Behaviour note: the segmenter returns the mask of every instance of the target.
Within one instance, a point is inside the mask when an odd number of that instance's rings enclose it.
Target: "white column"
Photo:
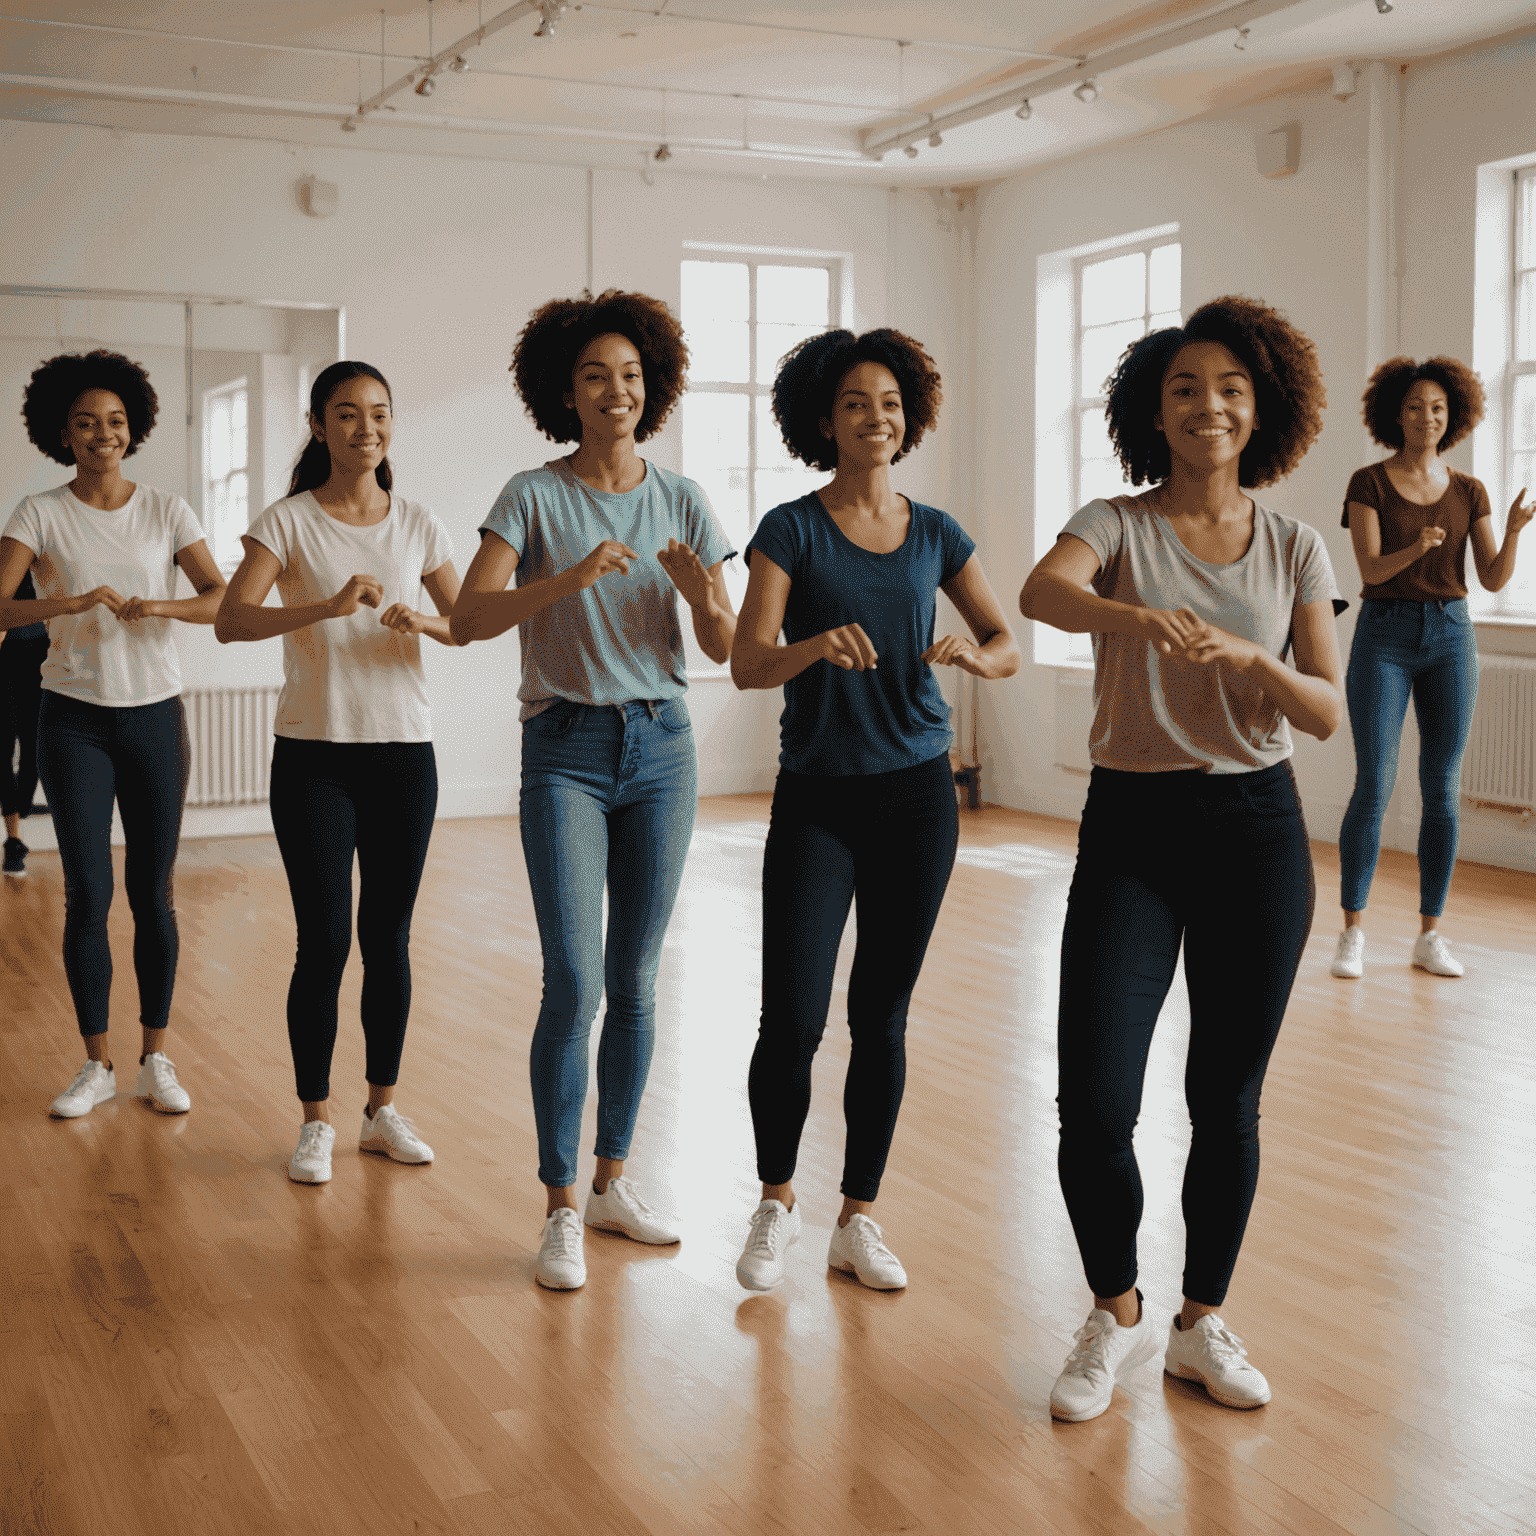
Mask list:
[[[1399,255],[1397,233],[1397,190],[1401,111],[1400,79],[1395,66],[1374,60],[1366,67],[1367,125],[1366,373],[1399,352]]]

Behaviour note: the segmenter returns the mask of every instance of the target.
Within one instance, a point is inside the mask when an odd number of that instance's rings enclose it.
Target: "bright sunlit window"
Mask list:
[[[826,262],[724,256],[719,259],[691,259],[681,262],[681,317],[690,350],[690,385],[683,402],[683,472],[704,487],[725,533],[736,549],[743,550],[761,516],[773,506],[797,498],[828,479],[788,456],[771,412],[771,387],[779,361],[796,343],[836,323],[834,269]],[[726,566],[727,585],[738,605],[747,585],[743,561]]]
[[[241,537],[248,527],[249,476],[248,388],[243,377],[203,393],[204,454],[203,518],[206,535],[215,561],[224,570],[238,565],[241,555]]]
[[[1514,341],[1511,359],[1505,435],[1509,456],[1504,505],[1493,508],[1500,538],[1505,508],[1523,486],[1527,488],[1527,502],[1536,494],[1536,166],[1528,166],[1516,173],[1516,234],[1513,259]],[[1526,611],[1536,609],[1536,544],[1526,533],[1516,575],[1499,596],[1501,609]]]

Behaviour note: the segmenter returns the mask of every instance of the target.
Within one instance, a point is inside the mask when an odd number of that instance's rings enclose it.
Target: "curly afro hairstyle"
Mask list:
[[[96,389],[107,390],[121,398],[129,420],[130,442],[124,457],[132,456],[150,432],[157,418],[158,400],[144,368],[121,354],[99,349],[86,354],[61,354],[41,364],[32,374],[25,391],[22,412],[30,440],[45,455],[66,467],[75,464],[75,454],[62,441],[72,406],[86,392]]]
[[[1485,394],[1478,376],[1464,364],[1450,357],[1436,356],[1419,363],[1408,357],[1395,357],[1376,368],[1362,397],[1364,422],[1373,440],[1385,447],[1400,451],[1405,445],[1400,416],[1406,395],[1416,382],[1426,379],[1438,385],[1447,393],[1447,428],[1437,447],[1443,453],[1464,439],[1484,417]]]
[[[638,444],[659,431],[685,389],[689,355],[681,326],[662,301],[643,294],[608,289],[596,297],[551,300],[534,311],[516,341],[510,370],[526,410],[542,433],[556,442],[580,442],[582,429],[577,411],[565,403],[579,356],[593,339],[609,333],[627,338],[640,353],[646,400],[634,438]]]
[[[1321,431],[1326,394],[1314,345],[1278,311],[1256,300],[1228,295],[1199,306],[1182,327],[1168,327],[1143,336],[1126,349],[1106,385],[1108,431],[1130,484],[1163,483],[1171,475],[1172,461],[1166,437],[1152,425],[1161,405],[1162,382],[1179,349],[1191,342],[1206,341],[1223,344],[1249,370],[1255,393],[1258,423],[1239,458],[1239,483],[1254,488],[1272,485],[1294,469]]]
[[[858,364],[872,361],[889,369],[900,387],[905,423],[905,436],[893,464],[915,449],[936,421],[942,398],[941,377],[933,360],[920,343],[898,331],[884,327],[857,336],[845,329],[828,330],[803,340],[782,358],[772,391],[773,412],[788,452],[809,466],[829,472],[837,467],[837,447],[822,431],[822,422],[831,416],[838,387],[845,376]]]

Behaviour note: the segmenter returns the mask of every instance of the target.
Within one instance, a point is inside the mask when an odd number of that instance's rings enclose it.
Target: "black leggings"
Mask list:
[[[790,1181],[810,1101],[812,1064],[826,1025],[838,948],[851,904],[856,900],[857,941],[847,993],[851,1051],[843,1098],[847,1131],[842,1193],[855,1200],[875,1200],[897,1120],[905,1079],[905,1029],[909,1002],[953,866],[958,840],[958,815],[950,765],[947,756],[885,774],[838,777],[805,776],[781,769],[775,788],[763,870],[762,1015],[748,1079],[760,1180],[777,1185]]]
[[[1187,1248],[1182,1294],[1212,1307],[1223,1301],[1240,1248],[1259,1173],[1259,1096],[1312,919],[1315,888],[1305,826],[1289,763],[1269,768],[1235,775],[1093,771],[1063,935],[1059,1019],[1060,1181],[1091,1289],[1101,1298],[1122,1295],[1137,1283],[1136,1235],[1144,1200],[1132,1143],[1152,1034],[1183,945],[1191,1023],[1185,1089],[1193,1136],[1182,1189]]]
[[[166,1028],[173,991],[179,948],[173,893],[173,874],[188,776],[189,746],[180,697],[132,708],[95,705],[46,690],[39,711],[38,765],[57,835],[65,889],[64,966],[82,1036],[107,1032],[112,968],[106,924],[115,889],[110,842],[114,797],[120,811],[125,837],[125,887],[134,919],[133,958],[140,999],[140,1021],[146,1029]]]
[[[397,1082],[411,996],[409,940],[411,918],[431,835],[438,787],[432,743],[339,743],[278,737],[274,742],[269,809],[288,878],[297,926],[297,956],[287,1000],[287,1021],[299,1100],[318,1103],[329,1099],[329,1073],[338,1025],[338,996],[352,938],[352,866],[355,851],[361,882],[356,931],[364,968],[361,1004],[368,1083],[385,1088]]]
[[[42,691],[40,669],[48,649],[48,638],[44,636],[37,639],[9,640],[0,646],[0,815],[25,814],[31,806],[38,779],[37,760],[37,733]],[[13,771],[13,755],[18,742],[20,746],[19,771]]]

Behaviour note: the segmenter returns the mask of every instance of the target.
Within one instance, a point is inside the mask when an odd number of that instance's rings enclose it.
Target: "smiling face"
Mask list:
[[[1449,416],[1449,403],[1447,391],[1430,379],[1418,379],[1404,397],[1398,419],[1403,435],[1404,448],[1409,451],[1424,451],[1436,448],[1447,431]]]
[[[118,468],[132,441],[127,411],[121,398],[113,392],[103,389],[91,389],[79,396],[71,406],[61,435],[62,445],[73,453],[75,464],[91,473],[104,474]]]
[[[633,437],[641,421],[646,397],[643,369],[639,351],[629,339],[613,332],[596,337],[580,352],[573,372],[571,392],[565,396],[565,403],[576,411],[582,428],[582,441],[607,444],[624,437]]]
[[[834,394],[831,417],[822,419],[822,433],[836,444],[838,469],[869,468],[889,464],[902,447],[907,430],[900,387],[893,373],[882,364],[866,360],[856,365],[841,379]]]
[[[1259,422],[1253,383],[1249,369],[1228,349],[1217,342],[1195,341],[1180,348],[1167,369],[1161,387],[1161,403],[1152,425],[1165,435],[1174,462],[1203,477],[1237,460]]]
[[[360,476],[375,470],[385,457],[392,437],[392,411],[389,392],[385,385],[371,376],[361,375],[342,381],[326,401],[324,419],[321,423],[311,417],[311,428],[316,438],[325,443],[330,452],[333,474]]]

